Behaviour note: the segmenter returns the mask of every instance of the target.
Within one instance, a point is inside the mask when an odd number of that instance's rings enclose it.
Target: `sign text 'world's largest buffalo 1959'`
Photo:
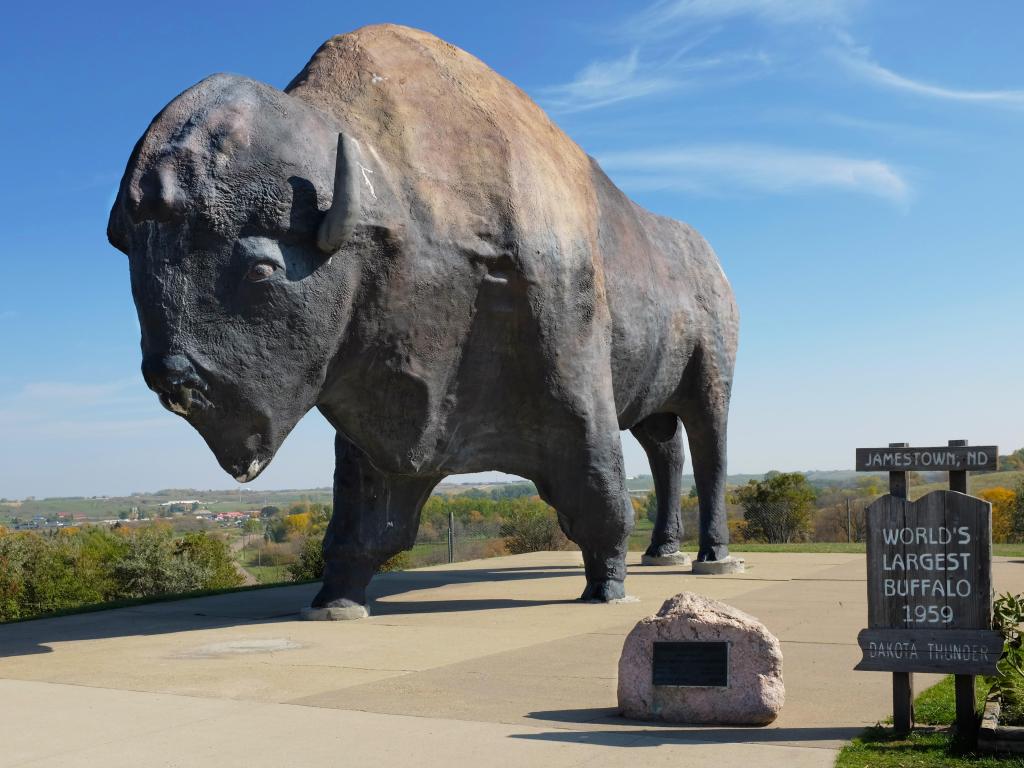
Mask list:
[[[887,671],[940,671],[965,674],[993,673],[1001,650],[1001,637],[991,630],[991,504],[980,499],[952,491],[935,491],[914,502],[890,495],[878,499],[867,510],[868,543],[867,570],[869,627],[858,636],[864,657],[856,669]]]

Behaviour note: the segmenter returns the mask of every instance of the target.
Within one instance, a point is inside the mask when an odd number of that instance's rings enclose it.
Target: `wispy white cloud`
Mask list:
[[[862,4],[859,0],[659,0],[633,16],[622,26],[625,33],[634,38],[664,37],[675,33],[683,23],[724,21],[742,17],[749,17],[772,25],[819,24],[842,26],[847,22],[854,9]]]
[[[900,172],[881,160],[860,158],[773,146],[744,144],[740,145],[710,145],[611,153],[600,155],[598,161],[627,187],[675,189],[708,194],[721,194],[733,191],[749,191],[774,194],[826,189],[848,191],[877,197],[902,205],[910,199],[910,186]]]
[[[1016,108],[1024,108],[1024,90],[1005,89],[987,90],[957,89],[910,78],[895,72],[874,61],[865,48],[853,45],[847,38],[846,45],[834,52],[835,58],[852,74],[860,79],[873,84],[892,89],[899,90],[937,99],[984,104]]]
[[[670,90],[679,84],[673,79],[641,71],[638,52],[635,48],[631,53],[620,59],[592,62],[587,66],[570,82],[540,89],[540,96],[554,112],[578,112]]]
[[[652,62],[643,62],[636,48],[623,58],[591,62],[568,83],[539,88],[537,94],[544,106],[553,112],[562,113],[580,112],[666,92],[755,76],[771,65],[770,57],[762,53],[729,53],[700,57],[689,56],[689,51],[704,39],[679,47],[671,56]]]

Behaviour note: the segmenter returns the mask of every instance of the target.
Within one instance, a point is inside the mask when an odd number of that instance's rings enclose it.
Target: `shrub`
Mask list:
[[[175,555],[199,566],[202,589],[206,590],[227,589],[241,585],[244,580],[236,567],[227,544],[223,539],[202,533],[191,533],[178,540]]]
[[[54,533],[22,532],[0,536],[0,622],[126,598],[145,598],[162,594],[231,587],[242,582],[224,542],[205,533],[195,533],[176,539],[168,526],[155,524],[136,528],[124,527],[114,530],[91,527],[84,529],[66,528]]]
[[[301,539],[290,542],[268,542],[257,548],[256,562],[260,565],[267,566],[286,566],[292,564],[296,561],[306,539]],[[252,564],[252,556],[248,561]]]
[[[983,490],[977,495],[992,504],[992,538],[995,543],[1005,543],[1009,541],[1013,532],[1013,519],[1017,501],[1017,495],[1014,491],[1004,487],[996,487]]]
[[[169,527],[153,525],[142,529],[126,537],[127,550],[121,559],[113,565],[113,574],[119,598],[140,598],[162,594],[182,593],[202,589],[202,570],[199,565],[184,557],[176,558],[176,546]]]
[[[317,580],[323,577],[324,565],[322,535],[310,535],[303,540],[298,551],[298,556],[295,562],[289,564],[287,569],[292,579],[296,581],[302,581]],[[396,554],[382,564],[378,569],[378,573],[405,570],[411,567],[411,559],[408,551],[403,551]]]
[[[753,540],[775,543],[785,543],[806,539],[810,533],[812,508],[816,493],[803,474],[769,472],[762,481],[751,480],[748,484],[739,488],[735,493],[736,499],[744,510],[744,518],[747,523],[746,535]]]
[[[324,567],[322,537],[312,535],[306,537],[301,544],[298,553],[298,559],[288,566],[288,571],[294,581],[318,580],[322,578]]]
[[[742,543],[747,541],[747,521],[739,519],[733,519],[727,521],[729,533],[729,539],[731,543]]]
[[[405,570],[411,567],[411,562],[408,550],[397,553],[387,560],[378,569],[378,573],[401,571]]]
[[[504,539],[504,544],[509,553],[516,554],[538,551],[559,550],[570,549],[572,545],[560,528],[554,509],[538,500],[527,503],[520,503],[506,513],[499,532]]]
[[[1012,686],[1014,678],[1019,682],[1024,679],[1024,637],[1020,628],[1024,620],[1024,595],[1014,595],[1006,593],[995,600],[993,604],[993,629],[999,631],[1003,638],[1003,650],[997,668],[996,687]]]

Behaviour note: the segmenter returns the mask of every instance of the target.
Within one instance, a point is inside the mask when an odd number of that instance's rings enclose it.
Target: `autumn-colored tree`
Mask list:
[[[305,533],[310,529],[312,521],[311,513],[307,512],[287,515],[284,519],[284,523],[286,532],[289,537],[293,535],[301,535]]]
[[[1005,471],[1024,471],[1024,447],[1007,455],[999,457],[999,469]]]
[[[978,494],[980,498],[990,502],[992,506],[992,540],[996,543],[1005,543],[1009,541],[1013,532],[1013,517],[1017,500],[1017,495],[1014,491],[1004,487],[994,487],[982,491]]]
[[[507,513],[501,525],[500,532],[508,551],[513,554],[541,551],[571,549],[572,545],[561,530],[554,510],[543,502],[539,501],[517,504]]]
[[[634,518],[635,522],[640,522],[645,512],[645,504],[641,499],[635,496],[631,496],[630,499],[634,514]]]

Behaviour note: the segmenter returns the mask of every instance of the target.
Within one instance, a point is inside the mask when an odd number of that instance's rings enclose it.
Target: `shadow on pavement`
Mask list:
[[[569,710],[578,713],[605,713],[597,721],[611,724],[639,726],[631,729],[605,730],[556,730],[544,733],[514,734],[509,738],[622,747],[648,747],[682,741],[710,743],[749,743],[798,744],[802,746],[815,746],[813,742],[847,742],[862,733],[863,727],[727,727],[681,726],[676,724],[642,723],[623,719],[613,714],[615,709]],[[558,721],[563,712],[536,712],[529,716],[543,720]]]
[[[301,608],[309,605],[318,588],[317,583],[240,591],[218,595],[153,603],[0,625],[0,658],[53,652],[48,643],[163,634],[237,626],[297,621]],[[572,603],[583,588],[582,566],[518,566],[506,568],[495,566],[466,569],[396,572],[378,575],[368,588],[372,616],[469,611],[527,607],[546,604]],[[496,582],[569,576],[579,572],[580,583],[570,585],[564,600],[526,600],[497,598],[378,602],[382,599],[451,584],[475,582]]]

